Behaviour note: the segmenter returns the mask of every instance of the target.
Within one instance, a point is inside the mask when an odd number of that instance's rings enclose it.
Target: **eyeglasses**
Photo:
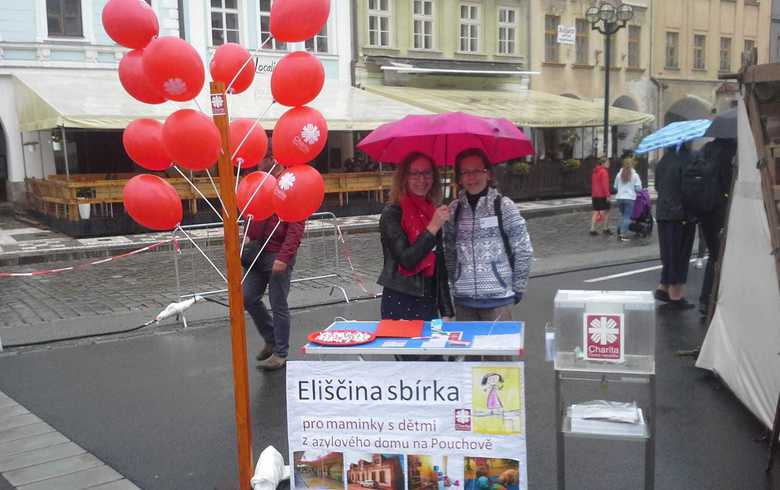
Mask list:
[[[465,171],[459,172],[462,177],[480,176],[488,171],[485,169],[474,169],[476,170]]]
[[[425,171],[419,172],[415,171],[413,172],[409,172],[408,175],[409,178],[418,178],[429,179],[433,177],[433,172],[431,171]]]

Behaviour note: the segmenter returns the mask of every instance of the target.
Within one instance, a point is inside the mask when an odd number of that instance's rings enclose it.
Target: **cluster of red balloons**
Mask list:
[[[278,178],[257,171],[244,177],[238,189],[238,206],[255,220],[264,219],[275,213],[284,221],[302,221],[319,208],[324,198],[324,182],[318,171],[308,164],[323,150],[327,140],[327,123],[320,112],[306,105],[319,94],[324,84],[324,69],[318,58],[303,50],[286,55],[276,66],[271,76],[271,92],[275,101],[290,108],[276,123],[272,139],[275,160],[287,168]],[[177,37],[159,37],[159,23],[151,7],[142,0],[108,0],[102,12],[103,25],[108,35],[119,44],[131,49],[121,60],[119,66],[120,83],[131,96],[144,103],[159,104],[168,100],[189,101],[199,94],[205,82],[205,70],[197,51],[187,42]],[[162,123],[152,119],[139,119],[130,123],[123,134],[123,145],[131,159],[148,170],[163,171],[175,163],[193,171],[206,170],[216,162],[221,150],[221,138],[217,127],[209,117],[193,109],[182,109],[173,113]],[[157,230],[172,229],[181,222],[182,212],[181,202],[174,188],[162,179],[152,175],[139,175],[130,180],[124,190],[125,207],[132,218],[145,227]],[[277,40],[285,42],[300,42],[315,36],[326,23],[330,8],[330,0],[275,0],[271,10],[270,31]],[[215,50],[208,68],[212,79],[224,83],[231,95],[249,89],[254,79],[255,65],[250,51],[236,43],[225,43]],[[230,123],[230,152],[233,165],[242,168],[256,167],[268,150],[268,139],[262,126],[250,119],[236,119]]]

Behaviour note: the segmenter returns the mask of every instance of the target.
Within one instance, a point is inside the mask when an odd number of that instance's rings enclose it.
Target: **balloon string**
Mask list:
[[[235,159],[239,151],[244,144],[247,140],[251,133],[259,124],[261,120],[265,115],[270,108],[276,101],[271,101],[271,102],[254,122],[253,124],[246,133],[243,137],[241,141],[236,148],[231,156],[231,162]],[[240,165],[239,163],[236,176],[235,191],[237,192],[238,187],[239,183],[240,173]]]
[[[263,178],[258,186],[254,190],[251,196],[248,200],[246,204],[241,211],[237,219],[239,221],[240,221],[244,213],[256,195],[263,186],[265,182],[269,177],[277,164],[275,161],[274,163]]]
[[[239,256],[241,257],[243,254],[244,249],[246,242],[248,234],[248,231],[252,221],[252,217],[253,216],[249,215],[245,224],[244,230]]]
[[[260,249],[247,270],[242,279],[241,284],[243,284],[246,278],[260,256],[269,242],[274,233],[282,222],[279,219],[263,245]]]
[[[227,210],[224,203],[222,199],[219,191],[211,174],[209,169],[206,169],[206,172],[213,188],[221,204],[222,209],[225,216],[229,215],[228,214]]]
[[[206,113],[203,109],[198,100],[196,96],[193,100],[201,113],[207,114]]]
[[[203,251],[197,244],[181,226],[177,225],[177,229],[183,233],[184,235],[193,245],[209,263],[214,269],[221,277],[227,284],[227,279],[225,276],[213,262]]]
[[[173,167],[191,186],[195,191],[207,204],[214,212],[220,221],[223,221],[222,216],[217,210],[188,177],[174,164]]]
[[[228,85],[225,90],[226,93],[230,94],[233,85],[244,69],[254,57],[250,52],[250,55],[246,61],[242,65],[236,73]],[[261,49],[272,39],[272,35],[269,33],[263,41],[262,38],[258,46],[254,51],[257,51]]]

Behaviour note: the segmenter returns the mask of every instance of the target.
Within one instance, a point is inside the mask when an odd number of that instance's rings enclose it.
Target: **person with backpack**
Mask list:
[[[657,192],[656,215],[660,255],[662,266],[660,283],[654,293],[655,298],[667,303],[669,309],[682,310],[693,308],[695,306],[684,298],[684,286],[687,281],[688,269],[695,233],[695,225],[691,216],[683,206],[682,185],[682,173],[690,158],[690,151],[684,145],[678,152],[668,149],[656,165],[655,174],[655,185]]]
[[[600,158],[597,165],[593,169],[591,178],[592,208],[590,235],[594,236],[598,235],[597,227],[601,226],[602,232],[606,235],[610,235],[611,231],[608,226],[608,216],[610,208],[609,198],[611,194],[609,179],[608,162],[607,158]]]
[[[619,241],[627,241],[630,239],[624,235],[628,232],[635,201],[637,197],[637,192],[642,189],[642,184],[638,173],[634,170],[635,160],[630,157],[625,157],[622,162],[622,168],[615,178],[614,185],[620,216],[617,227],[617,237]]]
[[[707,315],[711,298],[715,265],[719,259],[720,247],[720,234],[723,227],[732,177],[732,162],[737,150],[736,140],[719,138],[707,143],[684,168],[682,172],[682,199],[684,208],[699,222],[699,239],[704,241],[709,254],[699,298],[699,310],[702,315]]]
[[[457,321],[487,321],[511,319],[511,307],[522,299],[527,287],[533,250],[525,221],[512,200],[501,195],[493,186],[493,171],[489,160],[483,151],[478,149],[467,149],[457,156],[455,164],[455,177],[462,189],[457,199],[450,204],[450,220],[445,224],[444,233],[445,258],[455,306],[455,313]]]

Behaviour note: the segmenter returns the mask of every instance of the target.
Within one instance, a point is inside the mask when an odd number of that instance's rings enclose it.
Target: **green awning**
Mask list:
[[[176,110],[187,107],[196,108],[195,102],[180,103],[168,102],[158,105],[145,104],[137,101],[126,93],[119,81],[117,72],[113,70],[63,70],[18,70],[14,72],[17,111],[20,129],[24,131],[44,130],[59,127],[93,129],[122,129],[135,119],[146,117],[163,120]],[[324,114],[330,130],[372,130],[382,124],[399,119],[409,114],[425,114],[430,112],[422,108],[355,88],[343,83],[328,82],[318,97],[309,104]],[[252,87],[244,93],[229,97],[228,101],[231,118],[244,117],[255,119],[262,115],[261,124],[265,129],[273,129],[276,120],[289,108],[272,103],[269,77],[257,77]],[[198,98],[201,107],[208,111],[208,95],[204,90]]]
[[[387,86],[370,86],[365,89],[373,93],[391,98],[436,113],[459,111],[490,117],[505,117],[521,127],[557,128],[572,127],[597,127],[604,124],[603,104],[596,103],[530,90],[502,91],[458,90]],[[653,122],[655,116],[635,111],[612,107],[609,111],[609,125],[641,124]]]

